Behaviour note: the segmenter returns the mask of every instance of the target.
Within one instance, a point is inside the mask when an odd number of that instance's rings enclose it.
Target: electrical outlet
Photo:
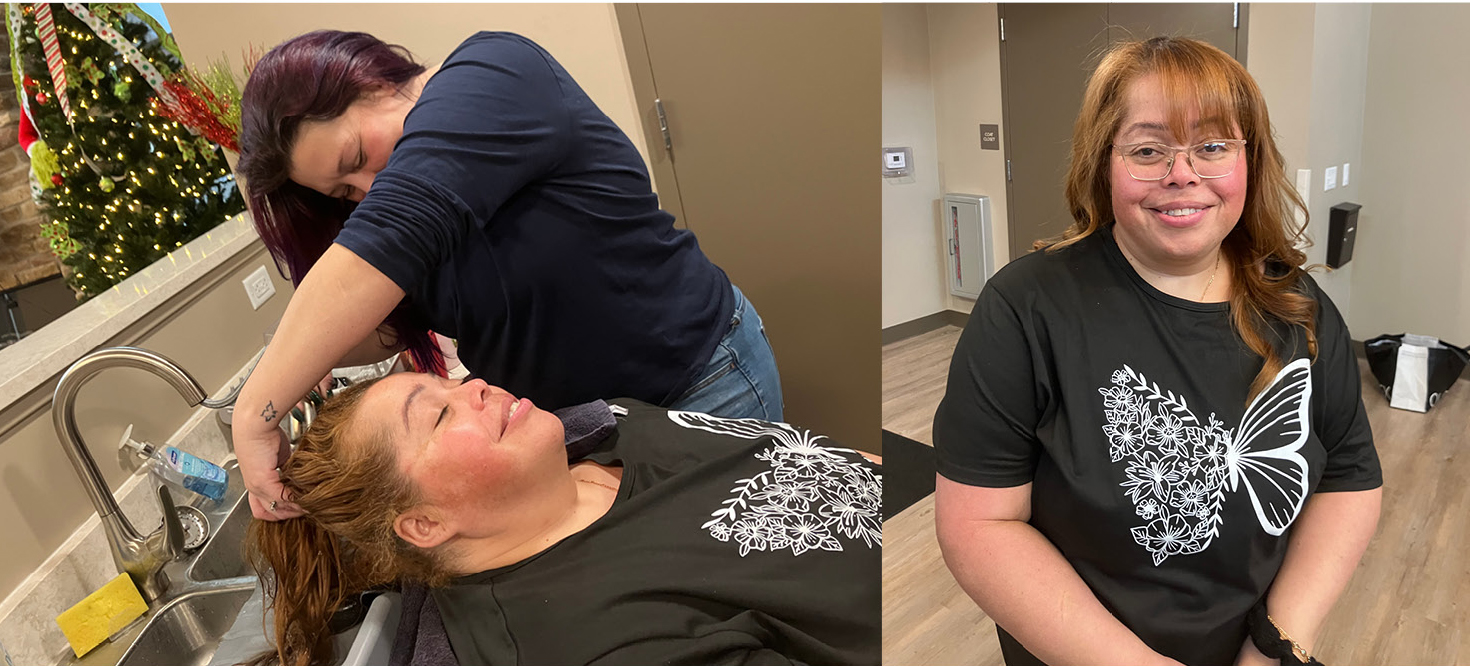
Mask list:
[[[243,284],[253,308],[257,310],[275,294],[275,288],[267,272],[266,267],[262,265],[243,280]]]

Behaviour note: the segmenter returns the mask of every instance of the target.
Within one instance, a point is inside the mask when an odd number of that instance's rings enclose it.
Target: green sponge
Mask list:
[[[57,616],[56,622],[68,640],[77,657],[81,657],[122,629],[147,611],[148,607],[129,576],[123,573],[72,607]]]

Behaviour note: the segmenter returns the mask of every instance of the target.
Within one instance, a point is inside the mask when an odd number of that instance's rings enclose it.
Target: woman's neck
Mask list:
[[[432,76],[438,71],[440,66],[436,64],[427,68],[426,71],[416,77],[411,81],[407,83],[406,91],[415,102],[420,96],[424,87]]]
[[[1158,290],[1181,299],[1207,303],[1229,301],[1233,282],[1230,264],[1226,259],[1222,247],[1216,246],[1213,251],[1200,256],[1174,260],[1157,260],[1134,251],[1127,240],[1115,233],[1115,239],[1121,252],[1140,277]]]
[[[548,513],[547,521],[518,532],[509,532],[481,538],[461,537],[450,548],[452,562],[449,568],[463,575],[499,568],[520,562],[544,551],[565,539],[584,530],[607,513],[614,502],[621,486],[623,468],[606,466],[591,462],[581,462],[571,466],[558,496],[558,506]]]

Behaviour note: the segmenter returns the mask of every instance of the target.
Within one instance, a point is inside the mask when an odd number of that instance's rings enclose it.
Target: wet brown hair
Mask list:
[[[1284,161],[1275,144],[1263,94],[1242,64],[1214,46],[1189,38],[1158,37],[1143,41],[1129,41],[1116,45],[1104,56],[1089,81],[1073,132],[1071,162],[1065,185],[1066,202],[1074,222],[1060,237],[1036,241],[1033,248],[1057,251],[1115,222],[1111,205],[1110,164],[1113,140],[1126,114],[1128,86],[1146,75],[1157,75],[1169,105],[1167,122],[1177,141],[1186,141],[1186,117],[1195,109],[1208,129],[1234,135],[1233,119],[1246,139],[1247,193],[1240,221],[1222,243],[1223,259],[1231,265],[1236,280],[1230,302],[1233,327],[1247,348],[1266,361],[1251,386],[1248,402],[1261,392],[1285,365],[1273,342],[1272,321],[1304,329],[1310,355],[1315,359],[1318,350],[1315,332],[1316,301],[1304,292],[1305,256],[1298,246],[1304,240],[1306,206],[1285,175]],[[1304,220],[1299,227],[1292,217],[1299,209]]]
[[[334,612],[348,600],[366,591],[409,580],[442,586],[451,576],[434,551],[420,549],[399,538],[393,529],[396,517],[420,503],[418,490],[397,468],[397,455],[388,436],[352,420],[371,382],[353,385],[328,401],[281,470],[282,481],[294,502],[304,510],[305,516],[281,521],[252,521],[246,538],[246,553],[264,583],[268,604],[273,609],[277,651],[257,656],[250,664],[312,665],[333,663],[332,637],[328,626]]]

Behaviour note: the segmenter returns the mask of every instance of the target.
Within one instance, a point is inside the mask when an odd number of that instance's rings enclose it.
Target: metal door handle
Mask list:
[[[660,98],[655,98],[655,106],[660,128],[666,151],[671,152],[672,150],[671,137],[666,114]]]

